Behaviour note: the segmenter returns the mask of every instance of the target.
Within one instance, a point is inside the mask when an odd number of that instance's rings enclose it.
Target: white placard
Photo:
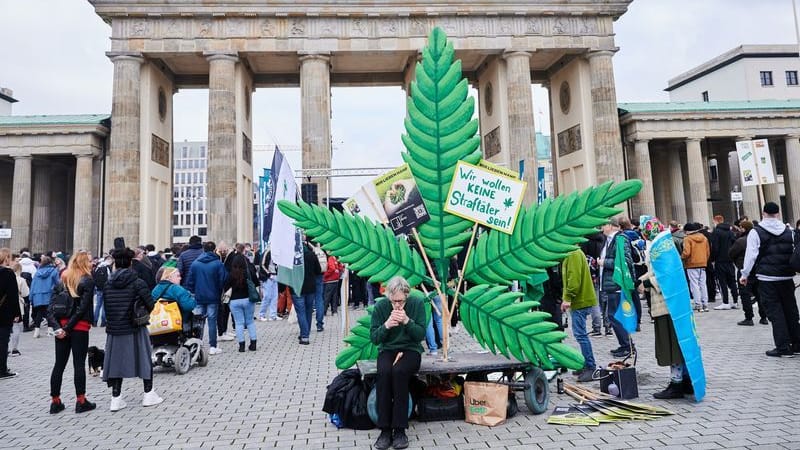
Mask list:
[[[765,139],[750,141],[742,141],[736,142],[737,153],[742,181],[742,186],[755,186],[761,184],[771,184],[776,182],[767,140]]]
[[[0,239],[10,239],[12,235],[12,229],[10,228],[0,228]]]
[[[769,149],[768,140],[766,139],[761,139],[757,140],[753,140],[752,142],[756,157],[759,170],[759,174],[761,178],[761,184],[771,184],[776,183],[776,179]]]
[[[742,192],[736,192],[732,191],[730,194],[731,198],[731,201],[743,201],[743,196]]]

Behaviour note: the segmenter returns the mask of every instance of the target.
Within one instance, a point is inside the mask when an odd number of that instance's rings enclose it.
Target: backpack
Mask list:
[[[360,371],[356,369],[348,369],[336,376],[327,388],[325,399],[322,410],[327,413],[338,417],[337,427],[342,427],[360,430],[374,429],[374,425],[369,417],[367,409],[367,402],[369,390],[367,385],[362,381]]]
[[[74,308],[74,300],[68,291],[62,283],[58,283],[53,289],[48,308],[52,316],[57,320],[70,317]]]
[[[99,291],[103,290],[107,282],[109,274],[108,273],[108,266],[102,265],[95,269],[93,276],[95,286]]]
[[[312,249],[319,262],[322,274],[327,271],[327,256],[320,246],[311,246]]]

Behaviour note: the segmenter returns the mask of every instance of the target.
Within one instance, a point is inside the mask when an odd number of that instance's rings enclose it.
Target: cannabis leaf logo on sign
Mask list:
[[[508,197],[503,203],[503,204],[507,210],[509,208],[514,205],[512,204],[514,203],[512,198]]]

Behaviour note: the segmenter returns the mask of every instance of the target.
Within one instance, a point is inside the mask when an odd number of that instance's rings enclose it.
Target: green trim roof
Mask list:
[[[620,115],[628,113],[668,113],[691,112],[735,111],[748,110],[754,111],[761,110],[789,110],[800,109],[800,100],[761,100],[757,101],[728,101],[702,102],[661,102],[639,103],[618,103],[618,107]]]
[[[108,126],[107,122],[111,116],[110,114],[85,114],[81,115],[10,115],[4,116],[0,115],[0,126],[17,126],[40,125],[103,125]]]

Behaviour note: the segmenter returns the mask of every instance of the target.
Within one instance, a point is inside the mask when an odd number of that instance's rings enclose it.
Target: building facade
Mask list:
[[[208,237],[207,226],[207,198],[206,194],[207,184],[207,142],[194,142],[185,141],[174,143],[173,162],[174,166],[173,181],[173,190],[172,243],[188,243],[190,237],[195,235],[199,236],[205,241]]]

